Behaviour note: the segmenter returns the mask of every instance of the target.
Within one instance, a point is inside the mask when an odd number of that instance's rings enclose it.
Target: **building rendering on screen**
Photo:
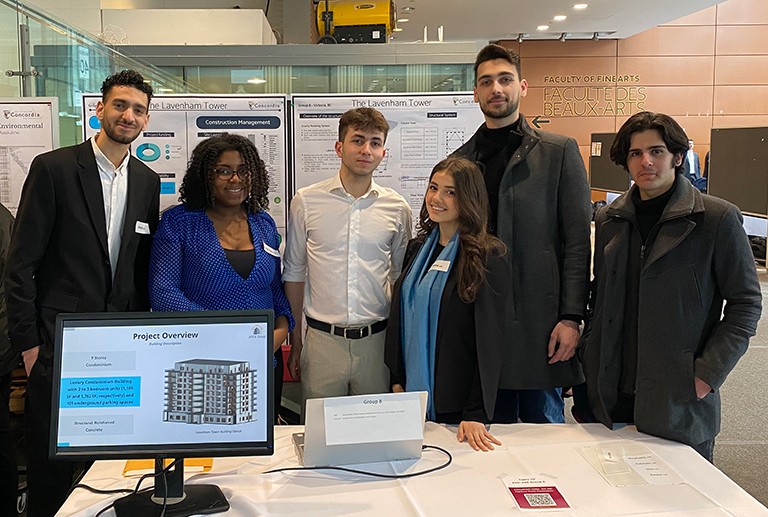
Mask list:
[[[174,368],[165,371],[165,408],[162,421],[195,424],[214,424],[233,425],[253,420],[256,408],[255,378],[256,372],[251,369],[248,361],[239,361],[200,359],[194,359],[174,363]]]

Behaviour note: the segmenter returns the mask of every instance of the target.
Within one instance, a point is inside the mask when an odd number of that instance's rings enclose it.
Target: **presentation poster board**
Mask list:
[[[22,188],[27,176],[32,160],[38,155],[52,150],[59,145],[58,99],[54,97],[37,97],[33,98],[10,98],[0,99],[0,201],[15,217],[18,207]]]
[[[595,190],[611,192],[624,192],[630,188],[630,176],[622,167],[615,164],[610,158],[610,149],[615,138],[615,133],[591,133],[589,172],[590,187]]]
[[[286,197],[287,191],[286,179],[287,175],[288,102],[286,95],[237,95],[215,96],[185,94],[181,95],[158,95],[153,97],[150,106],[150,119],[147,127],[131,146],[131,152],[155,171],[161,177],[161,211],[178,204],[179,189],[192,151],[198,143],[214,135],[225,132],[243,135],[253,142],[266,166],[270,179],[269,210],[283,236],[287,221]],[[84,139],[96,134],[100,127],[95,111],[97,103],[101,100],[101,94],[83,94],[83,117]]]
[[[768,213],[768,127],[754,127],[750,128],[737,128],[711,129],[710,165],[708,171],[708,193],[729,201],[736,205],[746,214],[764,216]]]
[[[381,185],[395,189],[407,200],[417,216],[426,190],[426,183],[433,166],[467,141],[484,121],[482,114],[471,93],[353,95],[293,95],[293,162],[292,191],[328,178],[339,172],[340,161],[333,147],[338,138],[338,122],[343,113],[352,108],[370,107],[381,111],[391,127],[386,142],[387,154],[374,174],[374,180]]]

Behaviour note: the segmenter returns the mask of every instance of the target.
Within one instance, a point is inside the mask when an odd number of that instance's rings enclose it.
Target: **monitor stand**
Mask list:
[[[114,508],[117,517],[152,517],[161,515],[164,498],[167,502],[165,513],[165,517],[184,517],[194,515],[219,513],[226,511],[231,507],[218,485],[194,484],[184,485],[183,472],[183,459],[179,461],[173,469],[161,474],[164,468],[163,459],[156,458],[155,463],[155,486],[154,491],[148,491],[129,495],[114,501]],[[167,484],[167,492],[164,484]]]

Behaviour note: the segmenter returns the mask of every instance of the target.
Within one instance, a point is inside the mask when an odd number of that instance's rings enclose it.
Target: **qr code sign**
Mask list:
[[[532,507],[556,507],[557,504],[551,495],[547,493],[525,493],[524,496],[528,503]]]

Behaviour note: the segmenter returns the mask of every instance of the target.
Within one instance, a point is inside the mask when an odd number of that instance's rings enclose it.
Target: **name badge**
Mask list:
[[[141,234],[146,234],[146,235],[150,234],[150,229],[148,223],[139,221],[136,221],[135,230],[136,233]]]
[[[449,270],[451,262],[446,260],[436,260],[432,265],[428,271],[435,271],[446,272]]]
[[[268,244],[264,243],[263,247],[266,252],[271,255],[275,257],[280,258],[280,255],[279,251],[269,246]]]

